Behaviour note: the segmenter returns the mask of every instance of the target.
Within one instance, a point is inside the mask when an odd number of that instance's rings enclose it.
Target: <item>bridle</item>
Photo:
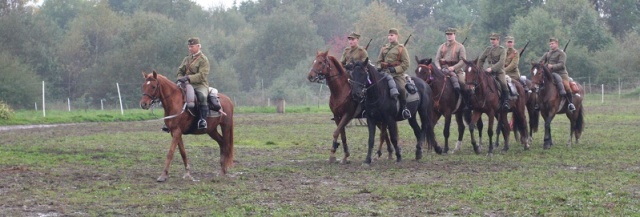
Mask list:
[[[143,96],[145,96],[151,99],[151,102],[149,106],[150,107],[168,97],[172,95],[176,91],[173,91],[166,96],[162,96],[160,97],[158,96],[160,92],[160,82],[156,79],[150,78],[150,77],[146,79],[146,83],[147,82],[155,81],[155,88],[154,86],[155,91],[152,95],[148,94],[145,92],[143,92]],[[168,119],[170,119],[178,116],[183,113],[186,110],[187,104],[186,100],[184,100],[184,94],[183,96],[184,104],[181,112],[177,114],[172,115],[161,118],[161,120]]]
[[[478,79],[471,80],[473,81],[466,80],[465,84],[473,87],[469,89],[473,93],[474,93],[476,88],[481,88],[481,83],[476,80]],[[472,72],[470,71],[475,67],[469,66],[468,66],[468,73]],[[476,66],[476,73],[477,75],[479,70],[478,71]],[[479,78],[480,75],[478,75],[475,77]]]
[[[312,67],[311,71],[315,73],[316,75],[313,80],[318,83],[322,83],[323,80],[327,80],[334,77],[343,75],[341,74],[343,73],[338,73],[337,75],[333,75],[327,76],[331,71],[332,69],[328,56],[325,56],[324,61],[317,61],[322,64],[322,68],[318,70],[317,70]]]
[[[365,66],[358,65],[353,67],[362,67],[364,72],[366,73],[366,77],[367,79],[366,83],[364,83],[350,79],[348,79],[349,84],[353,87],[354,85],[361,88],[361,91],[356,93],[352,94],[353,99],[359,103],[363,103],[366,98],[367,94],[366,94],[369,89],[373,87],[377,84],[384,79],[384,76],[375,82],[372,82],[370,78],[370,74],[368,68]]]

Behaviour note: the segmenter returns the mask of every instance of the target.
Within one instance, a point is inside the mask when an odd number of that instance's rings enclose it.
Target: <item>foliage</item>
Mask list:
[[[8,52],[0,52],[0,78],[0,100],[1,100],[15,108],[24,108],[28,107],[32,109],[33,103],[37,101],[41,87],[41,80],[31,68],[16,57],[12,57]]]
[[[3,101],[0,101],[0,119],[2,119],[6,120],[11,119],[14,115],[15,112],[13,110],[8,104]]]

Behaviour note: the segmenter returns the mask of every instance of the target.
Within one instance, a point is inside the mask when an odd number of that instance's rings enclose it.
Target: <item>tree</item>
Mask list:
[[[527,14],[529,10],[540,5],[545,1],[541,0],[512,1],[498,0],[482,0],[480,3],[480,17],[483,29],[488,31],[484,33],[495,32],[503,34],[509,29],[514,20],[515,15]]]
[[[546,3],[545,8],[551,15],[561,20],[562,24],[565,28],[568,34],[567,34],[576,44],[585,46],[591,51],[596,51],[608,45],[612,42],[612,38],[602,23],[598,21],[598,14],[587,0],[551,0]]]
[[[596,10],[602,17],[608,25],[609,29],[613,35],[619,38],[623,38],[628,32],[634,29],[640,29],[638,25],[640,22],[640,1],[634,0],[591,0],[595,6]]]
[[[40,85],[42,81],[36,73],[32,70],[30,66],[24,63],[7,52],[5,51],[0,52],[0,101],[3,101],[15,108],[31,108],[34,102],[36,102],[39,96]]]

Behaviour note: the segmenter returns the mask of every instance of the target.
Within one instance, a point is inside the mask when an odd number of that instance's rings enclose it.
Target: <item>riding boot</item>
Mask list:
[[[510,109],[509,102],[508,103],[509,95],[509,91],[505,89],[502,90],[501,102],[500,104],[502,105],[503,109],[508,110]]]
[[[207,124],[206,119],[208,116],[209,110],[208,105],[200,105],[199,109],[200,111],[200,118],[198,122],[198,129],[205,129],[207,128]]]
[[[572,102],[572,94],[565,94],[566,99],[568,102],[568,108],[570,112],[571,110],[571,112],[576,110],[575,106]]]

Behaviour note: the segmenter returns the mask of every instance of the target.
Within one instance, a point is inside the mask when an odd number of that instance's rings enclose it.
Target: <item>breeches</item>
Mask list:
[[[404,76],[393,76],[394,81],[396,82],[397,88],[399,92],[399,97],[401,97],[401,99],[406,99],[406,90],[405,85],[406,87],[406,81],[404,78]]]
[[[497,73],[496,71],[496,76],[500,83],[502,89],[504,90],[508,90],[507,84],[506,81],[506,76],[504,72],[505,71],[498,71]]]
[[[207,101],[208,91],[208,87],[200,86],[198,87],[194,87],[194,90],[200,106],[206,106],[208,105]]]
[[[562,83],[567,93],[571,94],[572,92],[572,91],[570,87],[569,78],[568,74],[558,74],[562,79]]]

